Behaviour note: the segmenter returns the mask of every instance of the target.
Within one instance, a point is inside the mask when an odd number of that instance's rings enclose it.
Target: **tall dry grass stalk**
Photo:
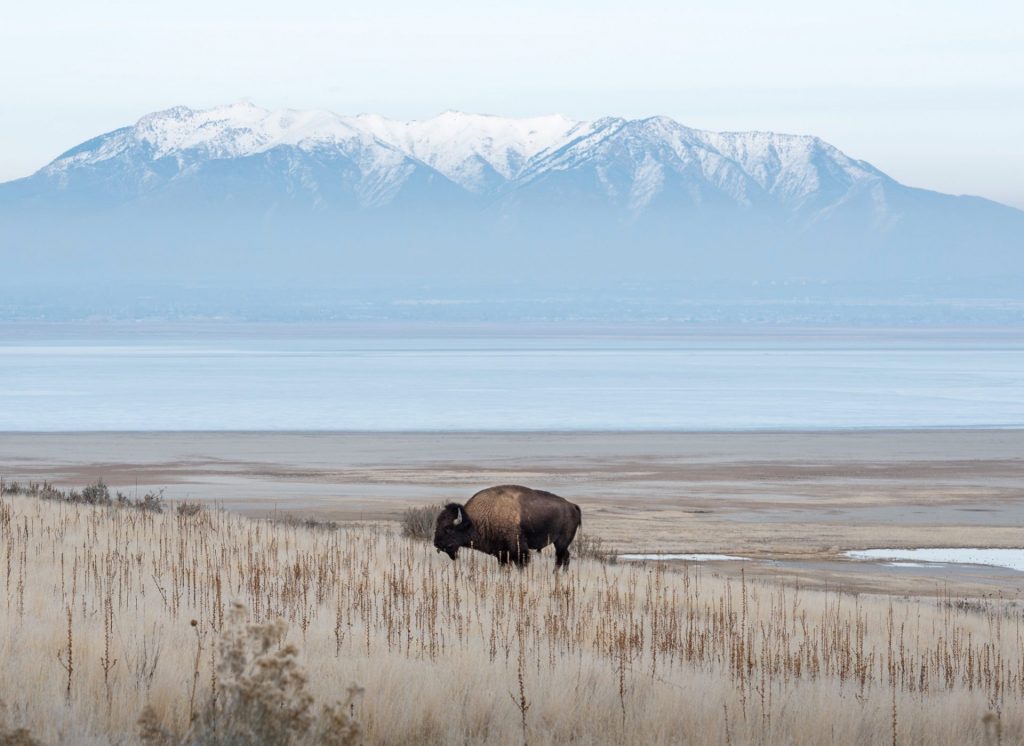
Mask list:
[[[466,551],[455,564],[426,545],[374,527],[323,531],[302,526],[249,520],[222,511],[158,512],[7,496],[0,500],[0,658],[4,663],[0,696],[22,727],[45,744],[136,742],[140,712],[152,733],[181,739],[211,711],[237,699],[237,677],[221,665],[231,646],[233,603],[244,604],[255,627],[281,633],[266,653],[289,650],[277,664],[283,681],[302,682],[300,702],[344,703],[334,714],[340,726],[358,720],[367,743],[577,744],[904,743],[952,744],[1019,743],[1024,737],[1024,657],[1020,609],[1010,602],[948,598],[894,599],[821,592],[716,575],[709,571],[575,561],[567,574],[554,574],[545,562],[522,571],[500,569],[493,558]],[[345,695],[352,680],[366,688],[359,700]]]

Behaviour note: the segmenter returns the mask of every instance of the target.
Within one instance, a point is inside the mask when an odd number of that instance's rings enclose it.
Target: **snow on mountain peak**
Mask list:
[[[348,119],[354,127],[364,129],[376,137],[434,168],[455,182],[472,191],[481,191],[488,186],[488,171],[492,171],[505,181],[517,178],[535,157],[566,142],[572,133],[584,124],[559,115],[517,119],[466,113],[450,110],[429,119],[404,121],[366,114]]]
[[[244,100],[230,105],[201,110],[177,107],[143,117],[134,127],[134,135],[138,141],[151,145],[157,158],[192,150],[201,150],[210,158],[227,158],[254,154],[281,145],[297,145],[311,141],[336,142],[360,137],[337,115],[325,111],[267,110]]]
[[[715,132],[703,131],[700,138],[726,157],[736,162],[767,192],[794,199],[801,199],[819,189],[826,174],[832,180],[838,180],[848,186],[858,182],[877,179],[885,176],[869,164],[851,159],[836,148],[816,137],[805,135],[782,135],[770,132]]]

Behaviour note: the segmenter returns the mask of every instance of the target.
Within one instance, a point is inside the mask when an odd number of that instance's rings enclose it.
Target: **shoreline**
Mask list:
[[[785,428],[776,427],[735,429],[624,429],[620,428],[598,429],[474,429],[384,429],[378,430],[356,429],[163,429],[135,430],[131,429],[91,430],[0,430],[0,436],[155,435],[281,435],[368,436],[515,436],[544,435],[573,436],[716,435],[806,435],[855,433],[870,434],[902,433],[906,434],[943,432],[974,433],[1012,431],[1024,431],[1024,423],[1013,425],[999,425],[871,426],[848,426]]]
[[[195,318],[78,318],[58,319],[28,318],[20,319],[0,318],[0,333],[32,327],[52,331],[68,330],[78,333],[84,328],[102,331],[145,333],[156,331],[202,332],[224,330],[292,331],[303,328],[313,332],[333,332],[378,334],[383,330],[393,333],[441,333],[512,332],[514,336],[604,335],[677,336],[743,336],[760,337],[767,333],[798,336],[803,334],[829,335],[886,334],[916,336],[946,335],[950,333],[1002,335],[1024,331],[1024,320],[997,322],[989,320],[973,322],[899,321],[847,322],[796,320],[779,322],[767,320],[722,321],[653,318],[619,319],[550,319],[538,318],[493,320],[481,319],[421,319],[399,318],[357,319],[287,319],[227,318],[214,316]],[[1016,307],[1024,308],[1024,302],[1017,298],[1006,298]]]

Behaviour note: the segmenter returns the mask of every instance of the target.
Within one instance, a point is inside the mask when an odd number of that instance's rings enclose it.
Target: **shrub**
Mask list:
[[[269,520],[275,523],[296,528],[305,528],[315,530],[335,531],[339,529],[339,525],[336,521],[322,520],[311,517],[300,517],[289,514],[274,514]]]
[[[196,502],[184,501],[177,504],[175,509],[177,515],[181,518],[192,518],[202,513],[205,509],[203,505]]]
[[[29,482],[27,486],[14,482],[3,485],[3,493],[8,494],[18,494],[45,500],[101,506],[109,506],[114,505],[154,513],[162,513],[165,505],[163,489],[148,492],[140,498],[133,499],[119,491],[112,500],[109,487],[101,479],[94,483],[85,487],[80,492],[73,489],[66,491],[59,489],[49,482]]]
[[[601,537],[584,533],[582,531],[577,533],[571,547],[577,557],[581,559],[590,559],[602,562],[609,562],[613,561],[614,557],[609,550],[605,548],[604,541]]]
[[[163,490],[147,492],[143,497],[132,500],[127,496],[119,492],[116,494],[118,506],[129,507],[148,512],[159,513],[163,513],[164,505]]]
[[[80,494],[80,499],[71,501],[78,501],[93,505],[108,505],[112,503],[109,489],[105,484],[101,478],[95,483],[84,488]],[[72,492],[72,496],[79,495],[79,493]]]
[[[50,482],[46,481],[41,483],[35,482],[30,482],[28,489],[22,493],[30,496],[48,500],[67,500],[67,495],[57,488]]]
[[[432,540],[437,516],[443,508],[443,505],[433,504],[424,506],[410,507],[403,512],[401,520],[401,532],[404,537],[419,540]]]
[[[235,603],[218,645],[220,658],[218,667],[219,685],[218,694],[207,701],[184,738],[178,738],[162,728],[154,711],[146,707],[139,721],[141,741],[150,746],[213,746],[253,744],[264,746],[288,746],[302,744],[327,744],[331,746],[354,746],[361,742],[362,729],[354,716],[355,703],[363,690],[350,685],[346,700],[315,710],[313,697],[307,689],[308,676],[297,661],[298,649],[284,640],[288,628],[282,620],[259,623],[249,622],[246,607]]]
[[[156,492],[147,492],[143,497],[141,501],[137,502],[134,506],[142,510],[152,512],[159,513],[163,513],[163,489]]]

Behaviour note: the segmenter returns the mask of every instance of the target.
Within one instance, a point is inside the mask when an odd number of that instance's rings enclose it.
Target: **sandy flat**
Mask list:
[[[890,568],[878,563],[851,563],[840,558],[845,550],[884,547],[1024,547],[1024,430],[931,430],[893,431],[697,433],[152,433],[0,434],[0,472],[7,481],[50,479],[63,486],[80,486],[100,477],[125,493],[163,487],[168,498],[209,500],[257,517],[278,510],[338,520],[389,520],[411,505],[465,499],[478,489],[503,482],[547,488],[582,505],[585,527],[618,552],[740,555],[759,561],[742,563],[746,572],[794,575],[815,583],[831,578],[870,590],[939,590],[943,584],[1012,594],[1024,589],[1024,573],[974,568]]]

